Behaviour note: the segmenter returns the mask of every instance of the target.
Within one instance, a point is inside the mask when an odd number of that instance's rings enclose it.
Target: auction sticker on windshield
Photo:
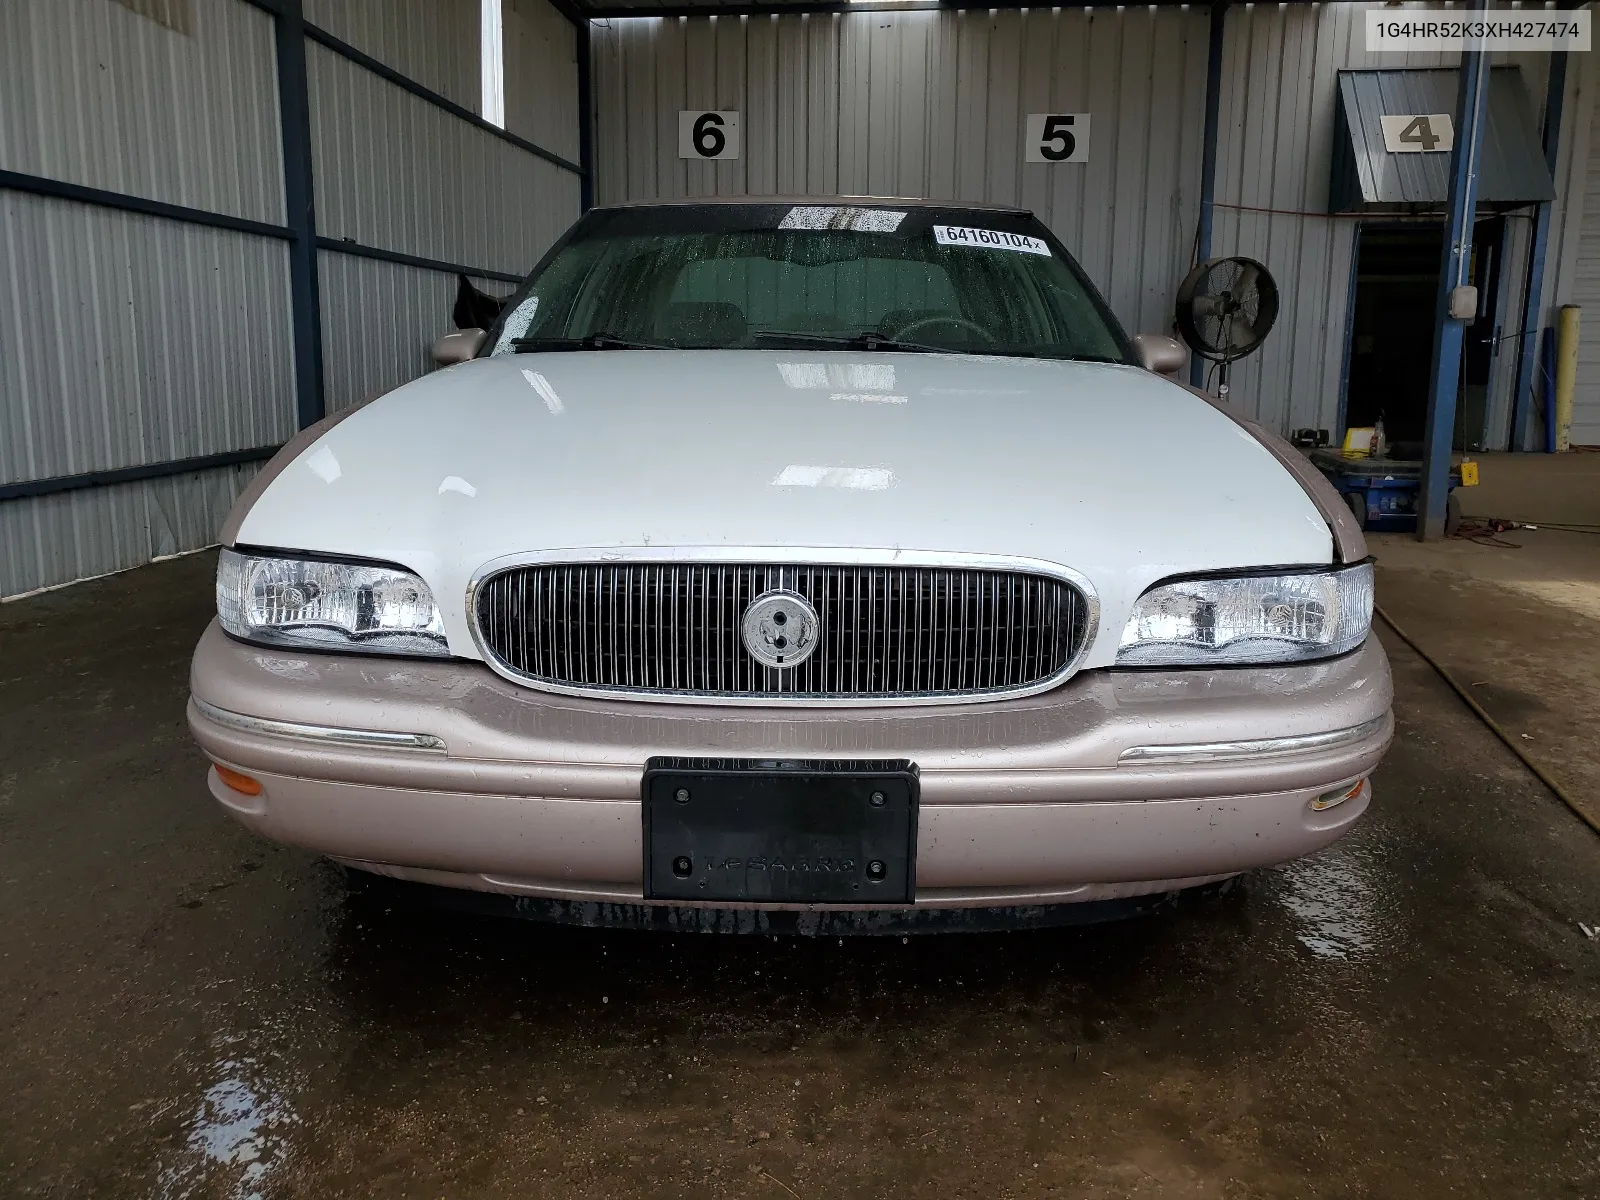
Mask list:
[[[1002,249],[1050,256],[1051,252],[1047,244],[1041,239],[1019,234],[978,228],[935,225],[933,231],[937,244]]]

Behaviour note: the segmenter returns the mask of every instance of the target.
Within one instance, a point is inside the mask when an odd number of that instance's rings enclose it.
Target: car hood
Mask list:
[[[466,623],[465,588],[483,564],[508,555],[552,549],[638,547],[853,547],[1018,556],[1061,564],[1088,578],[1101,601],[1100,632],[1083,665],[1109,664],[1133,600],[1162,577],[1198,571],[1332,561],[1332,535],[1310,498],[1268,451],[1227,417],[1174,383],[1130,366],[960,355],[726,351],[606,351],[501,355],[440,370],[386,395],[337,424],[283,467],[242,519],[237,543],[393,561],[418,571],[435,592],[456,654],[479,657]]]

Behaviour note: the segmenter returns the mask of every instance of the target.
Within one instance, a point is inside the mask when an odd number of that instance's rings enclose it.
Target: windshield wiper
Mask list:
[[[634,340],[603,332],[597,332],[578,337],[564,337],[536,336],[513,339],[511,344],[517,352],[542,351],[622,350],[656,350],[677,349],[670,346]]]
[[[1042,358],[1073,361],[1113,363],[1122,362],[1119,358],[1054,350],[1047,346],[1009,347],[991,344],[981,344],[963,347],[912,342],[889,337],[875,331],[844,334],[805,331],[757,330],[750,335],[754,338],[786,339],[801,343],[835,346],[848,349],[920,352],[1026,358]]]
[[[967,351],[945,346],[898,340],[874,331],[867,331],[851,334],[836,334],[808,331],[768,330],[756,330],[751,333],[752,338],[784,339],[806,344],[833,345],[848,349],[943,353],[967,353]]]

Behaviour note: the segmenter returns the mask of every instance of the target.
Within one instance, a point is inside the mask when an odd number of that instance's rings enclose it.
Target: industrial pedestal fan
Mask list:
[[[1207,260],[1195,266],[1179,285],[1175,318],[1179,333],[1196,354],[1218,364],[1218,398],[1225,401],[1229,392],[1229,365],[1257,350],[1275,321],[1279,306],[1277,286],[1264,265],[1247,257],[1227,257]]]

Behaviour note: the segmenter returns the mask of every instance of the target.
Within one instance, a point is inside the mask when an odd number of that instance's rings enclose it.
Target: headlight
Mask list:
[[[442,619],[427,584],[409,571],[386,566],[251,555],[223,549],[220,556],[217,580],[217,605],[220,624],[230,634],[253,641],[288,646],[380,654],[449,656]]]
[[[1157,585],[1139,597],[1123,634],[1116,662],[1120,666],[1217,665],[1286,662],[1335,656],[1358,647],[1369,632],[1373,603],[1373,576],[1370,562],[1342,569],[1178,580]]]

